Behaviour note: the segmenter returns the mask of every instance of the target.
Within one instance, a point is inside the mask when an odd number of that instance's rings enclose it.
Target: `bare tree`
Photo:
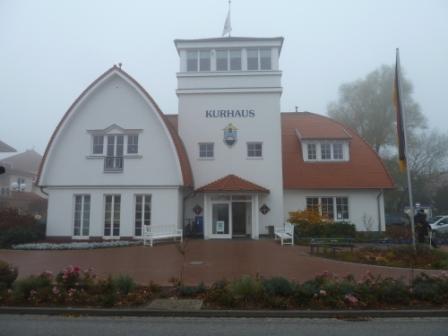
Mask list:
[[[394,69],[390,66],[384,65],[368,74],[365,78],[349,83],[342,84],[339,89],[339,100],[328,105],[328,114],[333,118],[355,129],[378,153],[383,146],[395,144],[396,140],[395,122],[396,118],[392,103],[392,92],[394,73]],[[408,133],[412,134],[415,129],[426,127],[426,120],[420,110],[419,105],[412,99],[412,85],[406,78],[402,78],[402,83],[403,103],[407,115]]]

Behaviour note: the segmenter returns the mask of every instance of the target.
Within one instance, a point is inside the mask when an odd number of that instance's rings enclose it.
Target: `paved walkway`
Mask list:
[[[243,275],[260,275],[266,277],[281,276],[302,282],[312,278],[326,271],[335,273],[341,276],[351,274],[360,279],[368,270],[375,274],[400,278],[410,279],[412,275],[412,270],[341,262],[308,255],[308,248],[303,246],[283,247],[273,240],[228,240],[224,241],[216,240],[189,240],[182,246],[173,243],[159,244],[152,248],[140,246],[108,249],[66,251],[28,251],[0,250],[0,259],[18,266],[19,270],[19,277],[40,273],[46,270],[57,272],[68,265],[77,265],[83,268],[92,267],[99,276],[105,276],[109,274],[128,274],[141,284],[145,284],[151,281],[164,285],[170,284],[170,279],[174,278],[178,279],[182,278],[185,284],[196,284],[202,281],[206,284],[210,284],[217,280],[238,278]],[[437,273],[440,271],[429,271],[429,273]]]

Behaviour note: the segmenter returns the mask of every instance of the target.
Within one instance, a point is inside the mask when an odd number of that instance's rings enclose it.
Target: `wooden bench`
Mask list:
[[[143,225],[143,242],[146,247],[148,240],[150,245],[152,248],[154,240],[158,240],[172,238],[176,241],[176,238],[180,238],[181,243],[183,240],[183,230],[178,228],[176,225]]]
[[[352,238],[312,238],[309,243],[310,247],[310,254],[319,253],[319,248],[321,247],[325,249],[330,248],[335,256],[337,250],[344,248],[350,248],[350,251],[353,252],[354,246]]]
[[[281,245],[294,245],[294,225],[293,225],[289,223],[285,223],[283,228],[278,228],[274,229],[275,240],[276,239],[280,239]]]

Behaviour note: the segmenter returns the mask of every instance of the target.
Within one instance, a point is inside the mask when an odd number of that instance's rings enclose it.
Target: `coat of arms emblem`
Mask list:
[[[234,145],[237,140],[237,131],[238,129],[231,123],[230,123],[223,129],[224,133],[224,143],[230,146]]]

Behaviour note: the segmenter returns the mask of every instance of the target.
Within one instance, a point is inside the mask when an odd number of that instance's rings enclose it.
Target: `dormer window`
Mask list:
[[[304,161],[312,162],[321,161],[349,161],[349,142],[346,140],[333,140],[335,141],[327,140],[302,140],[302,147],[303,157]]]
[[[140,158],[139,151],[139,134],[143,131],[140,129],[125,129],[115,124],[113,124],[105,129],[89,130],[88,131],[91,135],[92,141],[91,154],[86,157],[93,159],[103,159],[104,163],[103,168],[105,172],[122,172],[124,168],[124,159]]]
[[[331,144],[329,143],[322,143],[320,144],[321,152],[321,159],[324,160],[331,160]]]
[[[308,160],[316,160],[317,158],[316,144],[314,143],[311,143],[307,144],[308,151],[307,156],[308,154]]]

